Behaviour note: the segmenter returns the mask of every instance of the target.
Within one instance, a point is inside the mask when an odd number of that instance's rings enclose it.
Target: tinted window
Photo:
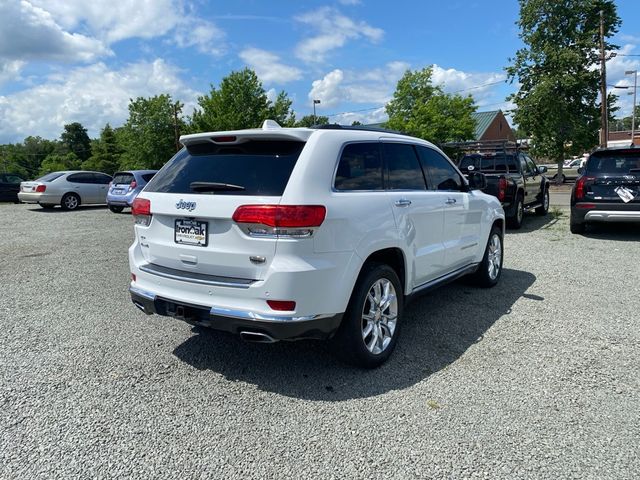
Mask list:
[[[382,166],[380,156],[379,145],[376,141],[375,143],[355,143],[346,145],[343,150],[336,173],[335,186],[337,190],[383,190],[382,175]]]
[[[483,156],[479,155],[466,155],[460,162],[460,169],[464,171],[468,171],[469,166],[473,166],[475,170],[478,170],[482,172],[499,172],[518,171],[516,160],[513,154],[496,153],[498,154],[487,155]]]
[[[116,172],[118,173],[114,174],[113,180],[113,184],[115,185],[126,184],[130,184],[134,179],[134,178],[133,174],[124,172]]]
[[[382,145],[388,172],[388,189],[426,190],[426,185],[420,165],[413,146],[405,144],[393,143],[386,143]]]
[[[141,177],[144,182],[148,182],[154,177],[155,173],[146,173],[148,174],[143,174]]]
[[[611,175],[622,174],[622,175],[631,173],[631,170],[636,170],[640,169],[640,151],[636,152],[623,151],[621,152],[604,152],[600,154],[591,155],[586,165],[587,174],[607,174]],[[640,171],[636,171],[635,173],[640,173]]]
[[[8,183],[14,184],[18,184],[23,181],[21,178],[15,175],[6,175],[5,177],[5,181]]]
[[[461,190],[463,183],[461,177],[450,162],[444,156],[432,149],[420,146],[417,149],[419,153],[419,157],[423,168],[428,175],[431,189],[440,190]]]
[[[63,175],[63,173],[54,172],[45,175],[37,179],[36,180],[36,181],[43,182],[51,182],[55,180]]]
[[[251,140],[241,144],[225,146],[210,143],[194,145],[180,151],[156,174],[148,184],[145,191],[173,193],[198,193],[191,190],[190,186],[191,182],[206,182],[228,184],[242,186],[245,190],[215,190],[214,195],[253,195],[276,196],[282,195],[299,156],[305,144],[298,141],[263,141]]]
[[[100,173],[93,173],[93,179],[92,183],[103,184],[108,184],[112,181],[112,177],[108,175]]]
[[[67,177],[67,181],[73,183],[81,183],[83,184],[94,183],[94,178],[92,174],[90,173],[75,173],[77,174],[72,174]]]

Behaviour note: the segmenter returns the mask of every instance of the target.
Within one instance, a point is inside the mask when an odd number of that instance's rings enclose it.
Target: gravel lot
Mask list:
[[[640,471],[640,309],[639,280],[640,227],[599,228],[586,236],[570,236],[567,217],[527,217],[523,231],[507,233],[505,270],[499,287],[484,291],[456,283],[424,297],[407,307],[403,335],[391,361],[376,371],[360,371],[336,362],[322,343],[245,344],[235,337],[198,329],[172,319],[145,316],[131,305],[127,291],[129,274],[126,252],[132,238],[132,217],[113,214],[102,208],[83,208],[77,212],[45,211],[33,206],[1,204],[0,267],[2,282],[0,307],[0,478],[362,478],[637,478]]]

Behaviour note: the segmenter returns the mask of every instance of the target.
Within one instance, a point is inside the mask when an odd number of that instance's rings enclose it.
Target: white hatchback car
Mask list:
[[[497,284],[502,270],[504,213],[498,200],[479,191],[486,183],[482,174],[472,174],[468,182],[446,156],[430,142],[387,131],[354,127],[282,128],[268,120],[261,129],[196,134],[180,137],[184,147],[157,173],[134,202],[135,240],[128,253],[132,277],[130,292],[134,304],[145,313],[167,315],[195,324],[235,333],[246,340],[262,342],[300,338],[332,339],[341,355],[363,367],[375,367],[386,360],[394,348],[402,322],[403,305],[412,296],[470,273],[480,285],[489,287]]]

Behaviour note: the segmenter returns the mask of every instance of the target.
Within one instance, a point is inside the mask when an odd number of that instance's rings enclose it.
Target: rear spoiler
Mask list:
[[[265,120],[261,129],[249,129],[228,131],[208,132],[180,136],[180,143],[185,146],[206,143],[230,145],[237,145],[252,140],[285,140],[306,142],[315,131],[307,128],[283,128],[276,122],[272,120]]]

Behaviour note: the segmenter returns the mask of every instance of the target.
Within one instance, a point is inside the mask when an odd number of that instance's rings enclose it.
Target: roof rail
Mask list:
[[[386,133],[390,133],[402,135],[407,135],[409,134],[400,131],[388,129],[377,127],[371,127],[364,125],[355,125],[349,126],[337,124],[325,124],[321,125],[314,125],[309,128],[321,130],[353,130],[366,131]]]
[[[454,142],[447,142],[441,146],[467,152],[474,151],[479,152],[498,149],[506,151],[519,151],[528,149],[528,146],[509,140],[491,140],[487,141],[476,141]]]

